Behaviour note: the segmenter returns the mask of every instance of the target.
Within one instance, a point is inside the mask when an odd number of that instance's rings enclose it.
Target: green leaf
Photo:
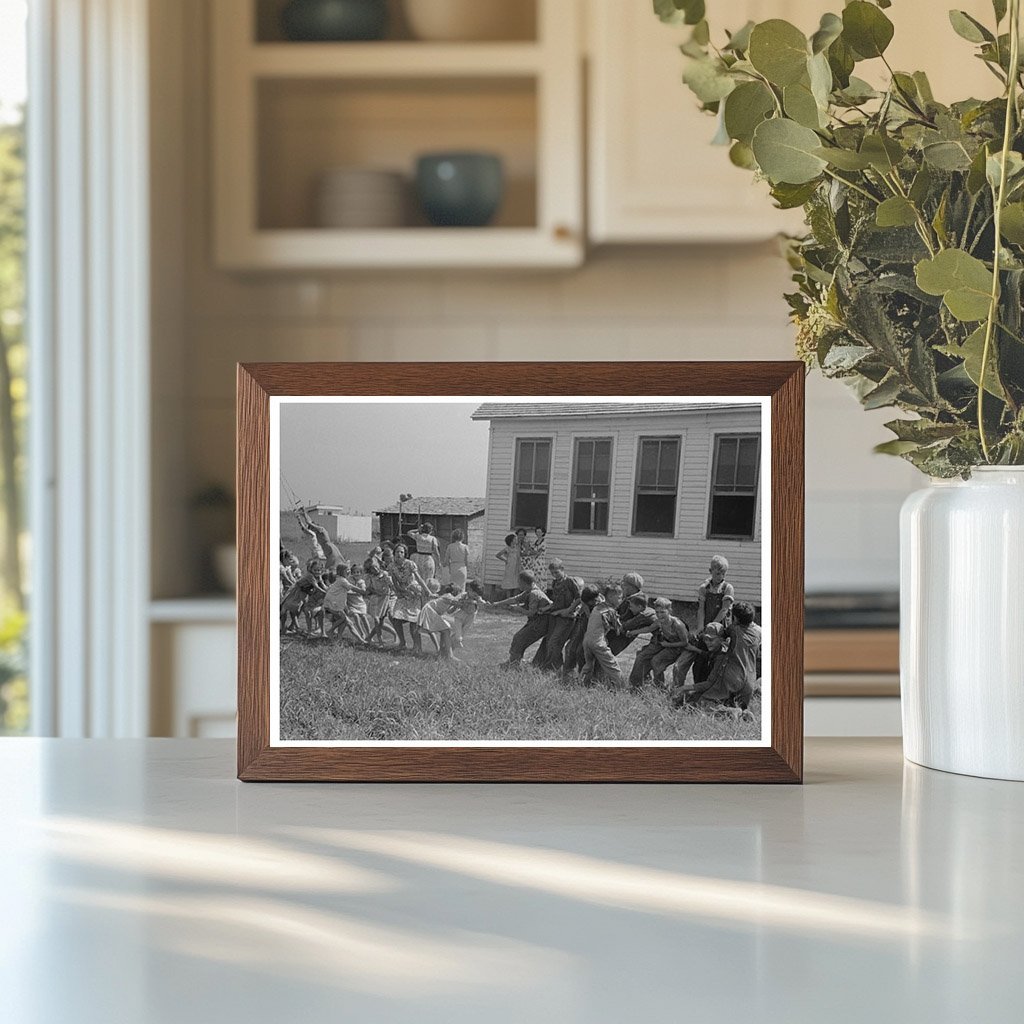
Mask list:
[[[972,322],[986,318],[989,310],[992,273],[982,261],[959,249],[946,249],[930,259],[923,260],[917,264],[915,270],[918,287],[929,295],[941,295],[952,315],[963,322]]]
[[[691,59],[687,63],[683,76],[683,81],[704,104],[720,101],[729,95],[736,86],[736,82],[723,68],[717,60],[705,59]]]
[[[819,30],[812,35],[811,42],[812,53],[816,55],[828,49],[835,40],[839,38],[843,30],[843,23],[841,18],[831,13],[826,13],[821,16]]]
[[[1008,205],[1003,209],[1001,219],[1001,234],[1004,239],[1016,245],[1024,246],[1024,203],[1014,203]]]
[[[922,164],[919,170],[915,176],[908,194],[909,199],[917,206],[923,204],[929,193],[934,181],[934,175],[927,164]]]
[[[897,196],[887,199],[879,204],[875,212],[875,223],[879,228],[910,226],[916,223],[917,217],[914,206],[909,200],[902,197]]]
[[[861,153],[846,149],[830,147],[819,147],[813,152],[831,165],[845,171],[854,171],[866,169],[871,166],[870,160]]]
[[[820,54],[810,58],[807,63],[807,69],[811,92],[823,116],[822,125],[826,124],[831,92],[833,87],[833,77],[826,55]]]
[[[954,31],[963,38],[973,43],[980,44],[987,41],[991,42],[995,40],[995,36],[991,32],[975,19],[963,11],[955,10],[949,10],[949,19]]]
[[[1012,150],[1007,154],[1006,165],[1006,177],[1008,190],[1012,192],[1016,182],[1024,173],[1024,157]],[[998,188],[1003,166],[1003,152],[997,152],[987,158],[986,165],[986,177],[994,192]]]
[[[943,140],[925,145],[922,150],[924,159],[930,164],[938,169],[948,171],[959,171],[968,170],[971,165],[971,158],[960,143]]]
[[[918,442],[906,440],[892,440],[875,445],[873,449],[874,453],[901,456],[909,452],[914,451],[920,447]]]
[[[975,196],[986,185],[986,167],[988,155],[987,147],[982,147],[971,160],[966,181],[966,186],[970,195]]]
[[[749,145],[741,141],[735,141],[731,147],[729,153],[730,161],[736,166],[748,170],[758,170],[757,163],[752,150]]]
[[[809,52],[807,39],[795,26],[781,19],[770,19],[755,26],[751,33],[747,57],[754,67],[771,83],[783,87],[796,83],[805,73]]]
[[[811,129],[817,129],[824,126],[823,116],[815,98],[811,91],[809,82],[803,81],[786,86],[783,90],[783,105],[786,115],[791,119],[799,124]]]
[[[654,11],[661,21],[668,24],[682,24],[695,25],[705,17],[705,0],[653,0]]]
[[[927,444],[957,436],[963,429],[960,424],[952,423],[941,423],[922,418],[917,420],[896,420],[886,423],[885,427],[896,435],[899,440],[906,441],[913,441],[920,444]]]
[[[993,7],[997,25],[1006,17],[1007,11],[1007,0],[993,0]]]
[[[843,10],[843,38],[853,51],[862,59],[880,57],[885,51],[893,37],[894,29],[892,22],[875,5],[862,0],[853,0]]]
[[[725,101],[725,126],[731,138],[750,145],[755,128],[767,117],[775,111],[775,100],[769,88],[761,82],[746,82],[738,85]]]
[[[934,103],[934,96],[926,73],[922,71],[918,71],[913,73],[912,77],[917,88],[918,94],[926,104]]]
[[[837,88],[844,89],[850,85],[852,72],[855,66],[855,56],[841,35],[827,50],[829,64]]]
[[[710,31],[708,23],[706,19],[701,19],[694,27],[691,37],[692,41],[701,46],[707,46],[710,41]]]
[[[725,45],[724,49],[740,53],[745,53],[749,47],[751,33],[756,23],[752,21],[748,21],[743,27],[730,35],[729,42]]]
[[[879,134],[869,134],[864,137],[861,145],[860,152],[869,162],[870,166],[884,173],[890,173],[894,171],[904,156],[904,152],[900,144],[893,139]]]
[[[953,358],[963,360],[963,369],[975,386],[980,386],[982,362],[984,350],[985,325],[981,325],[959,346],[940,346],[937,350]],[[1005,391],[1000,383],[995,363],[995,342],[990,345],[989,359],[985,374],[985,391],[1005,401]]]
[[[861,398],[862,404],[866,410],[872,410],[889,406],[895,404],[902,389],[901,381],[898,375],[894,374]]]
[[[787,119],[777,118],[759,123],[753,135],[752,148],[761,171],[773,183],[803,184],[818,178],[826,166],[825,161],[815,153],[821,142],[815,132]]]
[[[775,184],[771,189],[771,194],[779,209],[792,209],[801,207],[813,196],[817,189],[819,183],[815,181],[799,184],[781,183]]]

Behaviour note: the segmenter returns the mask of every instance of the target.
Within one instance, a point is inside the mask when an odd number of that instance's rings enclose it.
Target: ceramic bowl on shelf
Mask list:
[[[319,180],[316,198],[316,222],[318,227],[341,229],[401,228],[406,222],[408,184],[405,176],[398,172],[359,167],[340,167],[326,171]]]
[[[327,42],[344,41],[368,41],[382,39],[387,27],[388,17],[387,0],[289,0],[281,12],[281,26],[286,39],[293,41]]]
[[[530,39],[534,37],[535,0],[404,0],[404,10],[409,27],[416,38],[425,41],[485,41]]]
[[[504,173],[502,159],[495,154],[480,152],[445,152],[422,155],[417,161],[416,176],[417,195],[425,215],[432,225],[448,227],[480,227],[490,223],[500,207],[504,194]]]

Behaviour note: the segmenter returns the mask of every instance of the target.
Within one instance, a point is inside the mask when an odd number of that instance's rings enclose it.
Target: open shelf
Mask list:
[[[212,7],[214,106],[212,121],[215,193],[214,242],[217,265],[231,270],[355,267],[569,267],[583,260],[582,174],[582,76],[577,5],[560,0],[524,0],[532,14],[531,38],[517,41],[433,43],[412,41],[399,23],[398,37],[380,42],[302,43],[280,41],[278,0],[220,0]],[[477,228],[432,228],[420,211],[413,185],[418,156],[449,151],[492,153],[502,158],[505,186],[502,203],[491,224]],[[383,202],[380,224],[401,225],[354,230],[321,225],[316,198],[325,174],[341,169],[365,169],[402,174],[410,199],[401,217]],[[371,212],[363,206],[350,221],[366,223]]]

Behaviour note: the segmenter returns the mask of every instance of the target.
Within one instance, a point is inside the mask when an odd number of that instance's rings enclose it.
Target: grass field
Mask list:
[[[755,721],[737,722],[730,715],[697,709],[672,709],[662,691],[649,686],[639,693],[561,682],[526,665],[519,672],[496,668],[507,656],[509,639],[524,619],[507,614],[481,613],[460,654],[463,664],[450,664],[431,657],[357,648],[331,641],[286,637],[281,642],[281,738],[287,740],[756,740],[760,738],[760,696],[751,706]],[[637,644],[619,656],[620,665],[628,675]]]

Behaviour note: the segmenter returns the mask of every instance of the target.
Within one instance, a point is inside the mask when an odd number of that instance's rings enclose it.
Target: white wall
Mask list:
[[[239,276],[216,272],[210,262],[205,0],[182,0],[185,98],[178,108],[181,121],[154,122],[154,133],[182,134],[176,164],[163,167],[159,181],[185,201],[181,260],[183,275],[182,351],[162,354],[163,371],[156,400],[167,447],[180,430],[186,489],[234,478],[234,362],[241,360],[447,360],[787,359],[793,357],[793,337],[782,298],[789,272],[772,245],[626,249],[593,253],[587,265],[574,272],[517,273],[425,272]],[[808,379],[807,495],[809,588],[897,586],[897,511],[902,497],[920,481],[914,470],[897,460],[870,454],[872,445],[886,438],[885,413],[865,414],[839,384]]]

